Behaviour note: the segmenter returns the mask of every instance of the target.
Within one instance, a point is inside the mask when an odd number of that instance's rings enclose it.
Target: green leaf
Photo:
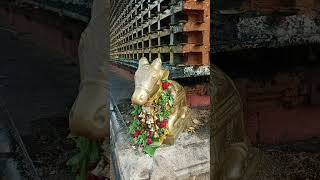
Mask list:
[[[90,140],[86,138],[82,137],[80,137],[76,139],[76,142],[77,146],[80,150],[80,152],[85,153],[87,153],[89,149],[89,142]]]
[[[146,140],[147,136],[147,134],[145,131],[141,133],[137,138],[137,143],[140,144],[144,144]]]
[[[84,155],[83,153],[79,153],[77,154],[70,159],[68,160],[66,164],[69,166],[73,166],[79,164],[80,164],[81,160],[83,159]]]
[[[87,180],[87,161],[85,160],[84,161],[83,160],[81,164],[80,175],[80,180]]]
[[[142,106],[140,105],[135,105],[137,104],[133,105],[133,109],[134,108],[132,112],[131,111],[131,115],[135,116],[140,114],[142,110]]]
[[[131,141],[133,144],[138,144],[137,138],[132,138]]]
[[[135,130],[135,128],[130,126],[129,127],[129,132],[130,134],[134,134]]]
[[[74,174],[75,173],[79,170],[80,166],[80,164],[75,164],[77,165],[72,166],[71,170]]]
[[[137,130],[141,129],[139,125],[140,125],[140,124],[139,120],[135,119],[134,119],[129,126],[129,132],[130,134],[134,134],[136,130]]]
[[[160,139],[156,140],[154,139],[152,144],[150,146],[155,148],[159,148],[157,147],[161,146],[161,142],[158,140]]]
[[[91,152],[89,155],[89,160],[92,161],[98,161],[100,159],[99,152],[99,147],[96,141],[92,141],[91,144],[91,148],[90,152]]]
[[[154,156],[156,148],[149,145],[146,145],[144,148],[144,150],[147,154],[151,156],[151,157]]]

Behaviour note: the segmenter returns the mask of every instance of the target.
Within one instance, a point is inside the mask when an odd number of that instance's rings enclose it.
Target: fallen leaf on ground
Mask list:
[[[193,127],[188,127],[187,130],[189,133],[195,133],[195,128]]]
[[[200,120],[194,119],[192,120],[194,124],[199,125],[203,124],[199,121]]]

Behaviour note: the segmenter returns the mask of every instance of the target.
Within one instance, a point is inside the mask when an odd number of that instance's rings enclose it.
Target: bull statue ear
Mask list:
[[[148,59],[144,57],[142,57],[139,61],[139,67],[143,66],[144,65],[149,64]]]
[[[161,70],[162,68],[162,60],[159,58],[158,58],[154,60],[151,65],[157,70]]]
[[[169,70],[165,69],[166,70],[162,70],[161,73],[162,80],[167,80],[169,77]]]

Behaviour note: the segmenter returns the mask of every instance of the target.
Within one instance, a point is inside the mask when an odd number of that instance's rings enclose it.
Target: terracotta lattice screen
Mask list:
[[[173,65],[178,64],[209,64],[210,38],[210,0],[118,0],[112,2],[111,27],[111,55],[113,59],[120,60],[137,60],[143,56],[152,59],[159,57],[164,61]]]

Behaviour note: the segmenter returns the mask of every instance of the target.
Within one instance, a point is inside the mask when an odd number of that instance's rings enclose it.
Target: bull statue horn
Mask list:
[[[153,69],[161,70],[162,64],[162,60],[160,58],[156,58],[152,63],[151,65],[155,68]]]
[[[142,57],[139,61],[139,67],[143,66],[144,65],[149,64],[148,59],[144,57]]]

